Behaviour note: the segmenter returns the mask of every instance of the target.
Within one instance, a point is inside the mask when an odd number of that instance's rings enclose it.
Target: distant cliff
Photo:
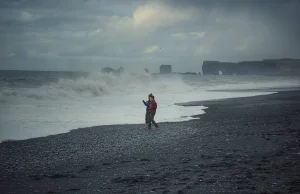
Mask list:
[[[172,66],[170,65],[161,65],[160,68],[160,73],[163,74],[168,74],[172,73]]]
[[[101,69],[101,72],[104,73],[118,73],[116,74],[123,73],[124,72],[124,68],[122,67],[120,67],[120,68],[116,70],[110,67],[105,67]]]
[[[260,61],[244,61],[236,63],[229,62],[211,61],[203,61],[202,71],[204,75],[220,75],[218,74],[227,75],[300,75],[300,59],[267,59]]]
[[[188,75],[197,75],[197,73],[195,72],[184,72],[186,73],[180,72],[176,72],[172,74],[174,74]],[[199,74],[201,74],[200,72]]]
[[[237,65],[237,63],[224,62],[214,61],[205,61],[203,62],[202,71],[205,76],[206,74],[213,75],[219,75],[220,71],[223,75],[231,75],[235,74],[235,70]]]

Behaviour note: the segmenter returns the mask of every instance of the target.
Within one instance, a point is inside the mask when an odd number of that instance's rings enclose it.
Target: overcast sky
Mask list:
[[[88,71],[107,66],[115,68],[122,66],[128,71],[142,71],[145,67],[157,72],[160,64],[172,64],[175,71],[201,71],[202,60],[220,60],[225,61],[258,60],[265,58],[276,58],[287,57],[300,58],[300,0],[167,0],[163,1],[123,0],[1,0],[0,7],[0,69],[66,70],[80,70]]]

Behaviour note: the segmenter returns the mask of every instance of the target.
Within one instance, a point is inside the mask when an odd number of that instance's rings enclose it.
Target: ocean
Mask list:
[[[175,105],[175,103],[182,103],[192,101],[245,97],[271,94],[278,90],[291,89],[300,87],[300,77],[250,76],[213,76],[172,74],[171,75],[124,73],[120,75],[106,74],[99,72],[84,73],[80,72],[51,72],[29,71],[0,71],[0,141],[7,140],[19,140],[68,132],[73,129],[102,125],[131,124],[144,124],[145,107],[141,100],[147,100],[148,93],[153,93],[158,104],[158,108],[155,120],[159,122],[174,122],[195,119],[193,115],[205,114],[205,109],[210,108],[202,106],[186,107]]]

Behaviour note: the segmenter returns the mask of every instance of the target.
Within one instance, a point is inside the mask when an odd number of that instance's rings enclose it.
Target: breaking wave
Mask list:
[[[244,76],[197,76],[165,75],[136,74],[128,73],[123,73],[119,75],[111,74],[104,74],[100,72],[87,74],[78,76],[64,77],[60,75],[52,75],[48,77],[38,73],[36,75],[24,76],[20,75],[16,77],[10,76],[9,78],[0,76],[0,101],[7,101],[19,98],[25,98],[33,100],[43,100],[48,99],[52,100],[65,99],[71,99],[97,97],[109,95],[118,96],[145,94],[153,92],[155,94],[186,94],[190,93],[192,95],[196,92],[202,94],[202,91],[226,91],[235,90],[239,91],[246,90],[263,90],[267,89],[296,88],[300,88],[300,81],[299,77],[267,77],[262,76],[258,77]]]
[[[54,100],[62,98],[92,97],[96,97],[110,94],[121,95],[143,93],[153,91],[163,93],[179,93],[191,91],[194,89],[183,81],[181,77],[176,75],[168,76],[152,76],[148,74],[130,74],[124,73],[120,75],[97,73],[92,73],[87,76],[74,79],[64,78],[59,79],[55,82],[42,85],[38,87],[7,87],[0,89],[0,97],[3,101],[13,97],[23,97],[40,100],[45,99],[52,99]]]

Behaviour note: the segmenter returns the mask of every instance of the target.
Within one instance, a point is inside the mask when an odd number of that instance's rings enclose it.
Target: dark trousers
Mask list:
[[[147,125],[150,121],[150,114],[147,110],[145,116],[145,122]]]
[[[150,111],[149,116],[148,128],[151,129],[151,123],[153,123],[153,124],[157,129],[158,125],[154,120],[154,117],[156,113],[157,112],[151,112]]]

